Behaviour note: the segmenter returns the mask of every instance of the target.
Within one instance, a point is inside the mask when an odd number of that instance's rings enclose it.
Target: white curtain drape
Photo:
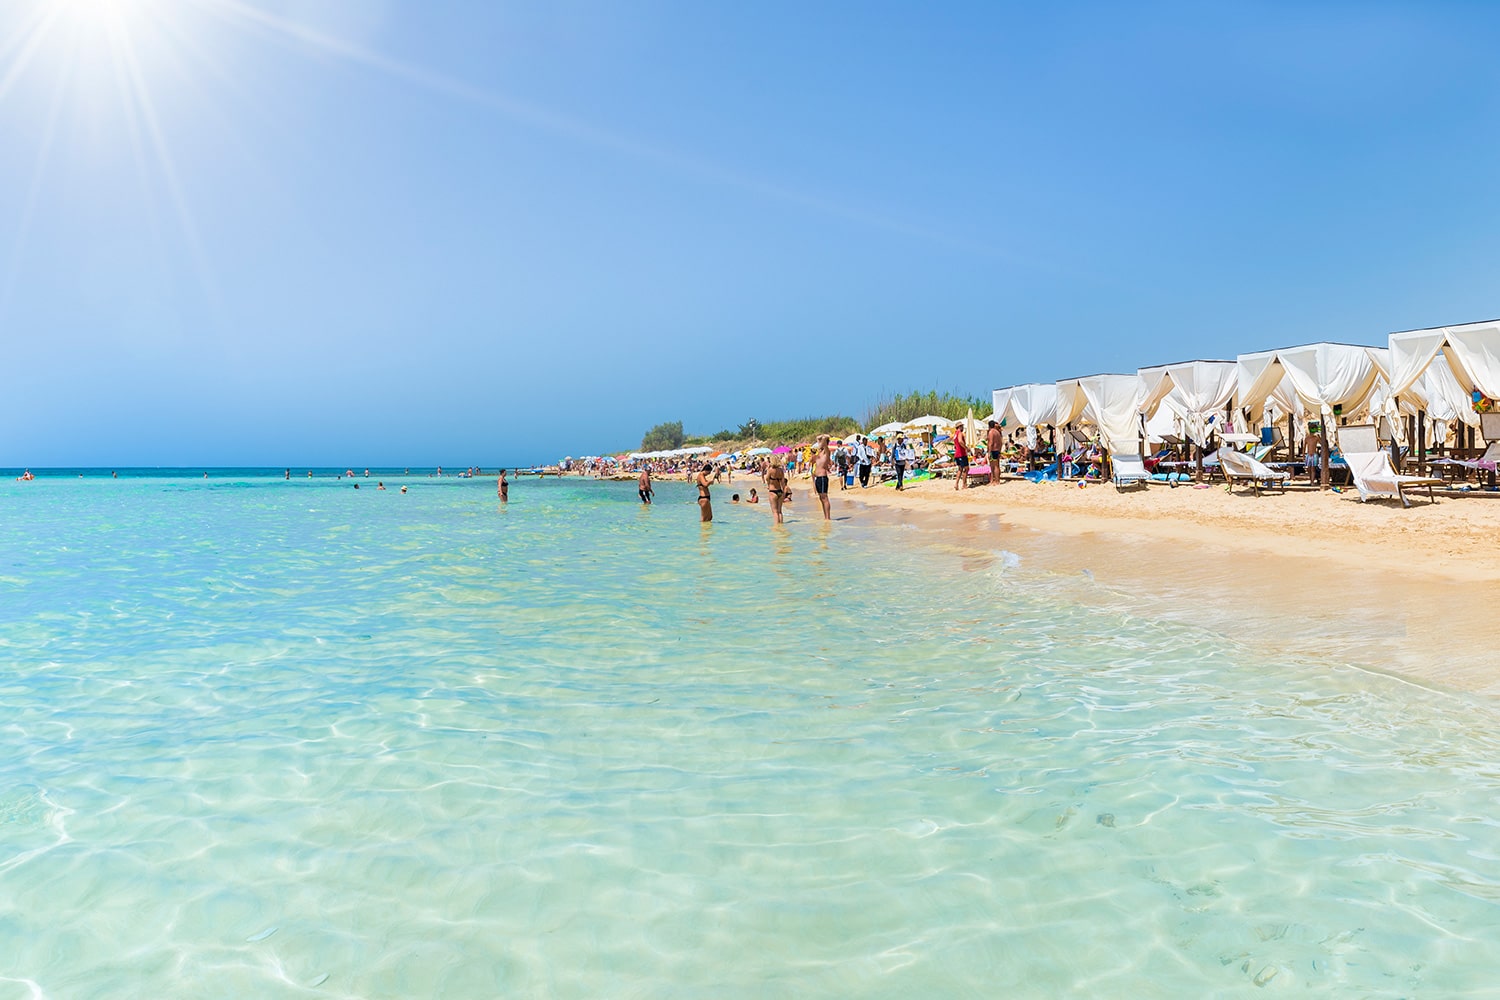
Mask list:
[[[1092,424],[1096,422],[1089,406],[1087,398],[1083,392],[1078,379],[1059,380],[1055,385],[1056,399],[1052,423],[1057,427],[1062,428],[1075,423]]]
[[[1014,387],[1009,402],[1009,408],[1015,424],[1025,428],[1028,447],[1035,448],[1038,441],[1037,428],[1051,422],[1056,410],[1057,388],[1055,383],[1033,383]]]
[[[1112,453],[1139,453],[1139,434],[1141,427],[1142,380],[1135,374],[1102,374],[1078,379],[1078,384],[1088,403],[1093,409],[1104,447]]]

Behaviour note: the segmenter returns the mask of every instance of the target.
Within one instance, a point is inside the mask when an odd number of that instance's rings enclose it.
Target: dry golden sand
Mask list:
[[[1292,491],[1255,497],[1247,492],[1160,484],[1120,492],[1108,484],[1029,483],[1017,480],[955,492],[951,479],[922,482],[900,492],[884,487],[833,493],[835,515],[863,521],[897,520],[926,530],[931,538],[975,552],[1015,552],[1029,568],[1057,574],[1086,576],[1101,601],[1124,611],[1144,611],[1232,631],[1242,640],[1291,653],[1302,651],[1432,685],[1500,695],[1500,614],[1500,497],[1486,494],[1417,502],[1408,510],[1391,501],[1360,502],[1356,492]],[[810,517],[811,493],[799,481],[797,516]]]

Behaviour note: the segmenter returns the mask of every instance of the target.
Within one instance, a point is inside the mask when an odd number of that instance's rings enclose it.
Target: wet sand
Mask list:
[[[1500,618],[1494,611],[1500,576],[1500,499],[1479,495],[1402,508],[1392,500],[1360,504],[1357,494],[1304,491],[1262,495],[1161,484],[1119,492],[1112,486],[1009,481],[955,493],[951,479],[920,483],[899,493],[887,486],[833,493],[834,514],[870,523],[899,522],[915,528],[930,542],[959,546],[981,565],[1013,555],[1019,566],[1076,581],[1080,597],[1122,613],[1146,613],[1232,632],[1239,638],[1288,655],[1311,654],[1441,687],[1500,695],[1500,665],[1492,653],[1500,639]],[[812,497],[799,480],[797,516],[813,515],[801,499]]]

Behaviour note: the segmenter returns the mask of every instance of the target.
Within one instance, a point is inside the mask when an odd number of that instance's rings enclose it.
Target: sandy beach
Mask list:
[[[1357,494],[1293,490],[1283,494],[1228,493],[1221,484],[1201,489],[1160,485],[1120,492],[1110,485],[1010,482],[955,491],[951,480],[932,480],[897,491],[887,486],[833,493],[835,515],[867,521],[903,521],[973,550],[1011,552],[1029,566],[1064,575],[1084,575],[1097,587],[1098,599],[1240,631],[1259,644],[1287,649],[1335,648],[1349,664],[1402,676],[1424,684],[1500,695],[1500,670],[1486,653],[1500,637],[1492,607],[1493,586],[1500,577],[1500,498],[1481,496],[1442,499],[1403,510],[1393,502],[1360,503]],[[809,517],[810,490],[798,489],[797,515]]]

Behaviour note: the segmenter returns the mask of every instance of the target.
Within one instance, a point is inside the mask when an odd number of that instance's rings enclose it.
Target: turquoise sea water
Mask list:
[[[1261,996],[1274,991],[1357,997],[1494,996],[1500,931],[1500,716],[1493,701],[1431,691],[1313,657],[1269,660],[1205,627],[1166,622],[1091,600],[1087,578],[1048,575],[985,545],[959,550],[924,532],[852,520],[771,527],[765,511],[731,508],[717,490],[717,522],[702,527],[685,484],[661,484],[659,505],[642,510],[631,484],[521,480],[502,510],[491,480],[405,479],[412,491],[221,474],[0,485],[0,997],[842,997]]]

